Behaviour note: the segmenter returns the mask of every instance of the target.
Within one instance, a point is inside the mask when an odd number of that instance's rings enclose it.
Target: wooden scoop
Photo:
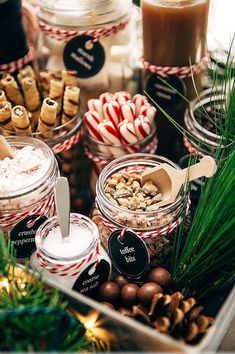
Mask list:
[[[7,140],[6,140],[4,136],[0,135],[0,159],[3,159],[7,157],[12,158],[14,158],[14,152]]]
[[[217,169],[215,161],[212,157],[208,156],[204,156],[200,161],[200,162],[182,170],[178,170],[171,166],[165,163],[161,164],[155,168],[150,169],[142,173],[142,178],[141,183],[142,185],[146,182],[150,180],[157,186],[163,197],[163,200],[156,204],[161,207],[174,202],[178,195],[182,186],[187,180],[191,181],[199,178],[204,176],[208,178],[214,175]]]

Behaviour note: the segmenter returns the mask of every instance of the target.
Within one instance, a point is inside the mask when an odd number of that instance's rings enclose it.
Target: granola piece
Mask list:
[[[132,189],[137,192],[140,190],[140,183],[138,181],[134,180],[132,184]]]
[[[108,193],[105,193],[106,197],[115,205],[119,205],[117,201]]]
[[[146,207],[146,210],[149,211],[155,211],[159,209],[158,203],[154,203],[156,204],[152,204]]]
[[[120,206],[127,207],[125,208],[130,208],[130,201],[126,198],[118,198],[117,200]]]
[[[119,182],[116,186],[116,188],[117,190],[126,189],[126,184],[123,182]]]
[[[145,182],[142,188],[142,190],[146,195],[150,195],[154,197],[158,192],[158,188],[154,185],[152,181],[148,181],[146,182]]]
[[[162,195],[163,194],[159,193],[157,195],[153,197],[151,201],[152,201],[152,205],[153,204],[162,200]]]
[[[113,194],[114,199],[122,198],[126,198],[131,196],[131,192],[129,190],[125,189],[121,189],[116,191],[115,190],[114,196]]]
[[[109,181],[108,179],[108,187],[113,188],[115,188],[118,183],[118,179],[113,176]]]

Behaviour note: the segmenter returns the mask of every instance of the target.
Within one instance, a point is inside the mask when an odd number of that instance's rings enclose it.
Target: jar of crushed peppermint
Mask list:
[[[102,246],[107,250],[110,236],[114,231],[128,229],[132,231],[143,240],[147,249],[150,259],[150,267],[168,263],[173,239],[176,229],[181,222],[185,211],[185,198],[182,193],[178,197],[175,202],[164,207],[158,208],[156,203],[162,199],[161,191],[150,181],[141,186],[140,179],[140,174],[148,168],[153,168],[161,163],[165,163],[169,164],[175,168],[180,169],[177,165],[165,158],[160,156],[149,154],[140,153],[122,156],[108,164],[103,170],[100,175],[96,187],[96,206],[93,211],[93,220],[97,225],[99,229]]]
[[[52,150],[43,142],[33,138],[27,137],[6,137],[14,152],[14,159],[6,158],[0,160],[0,227],[3,231],[5,235],[9,237],[16,252],[17,258],[23,260],[28,258],[36,248],[35,243],[35,233],[37,229],[46,219],[54,214],[54,199],[53,194],[55,182],[59,173],[57,163]]]

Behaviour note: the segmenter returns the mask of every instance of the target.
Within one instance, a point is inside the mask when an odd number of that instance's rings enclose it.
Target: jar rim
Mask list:
[[[151,3],[151,4],[160,6],[164,7],[168,7],[179,8],[187,6],[193,6],[203,3],[201,4],[208,2],[208,0],[174,0],[174,2],[171,0],[144,0],[144,2]]]
[[[41,224],[36,233],[35,237],[35,241],[37,248],[42,253],[44,258],[50,261],[55,262],[59,261],[61,265],[62,264],[66,264],[73,263],[74,261],[83,259],[93,251],[99,240],[99,234],[98,229],[95,223],[88,217],[81,214],[75,213],[70,213],[70,223],[74,223],[78,221],[79,222],[84,225],[89,226],[93,238],[87,249],[83,252],[78,255],[74,256],[67,257],[63,256],[63,257],[56,256],[47,251],[43,248],[43,244],[44,236],[46,237],[51,229],[58,226],[59,228],[59,220],[57,215],[54,216],[48,219],[43,223]]]
[[[34,191],[42,186],[47,178],[52,173],[54,169],[57,164],[55,157],[52,151],[48,145],[42,141],[38,139],[30,137],[24,136],[25,137],[19,136],[7,136],[6,138],[12,147],[22,147],[30,146],[41,149],[43,153],[48,159],[54,163],[49,163],[49,167],[43,176],[34,182],[26,186],[15,189],[10,192],[5,193],[5,192],[1,193],[4,194],[0,196],[0,202],[10,198],[13,199],[21,197],[25,195]]]
[[[155,211],[135,211],[119,206],[113,204],[106,196],[104,192],[105,180],[115,172],[111,169],[116,165],[117,168],[122,167],[121,162],[126,159],[129,160],[128,164],[130,165],[135,161],[139,161],[136,159],[143,159],[139,160],[140,164],[145,164],[143,163],[147,161],[146,157],[151,163],[150,159],[154,160],[158,159],[165,163],[167,163],[177,169],[181,169],[179,166],[165,157],[159,155],[142,153],[137,153],[135,154],[131,154],[125,155],[114,160],[109,163],[101,172],[98,180],[96,186],[96,196],[97,194],[96,201],[99,206],[99,199],[102,204],[105,204],[114,209],[121,212],[127,212],[131,215],[142,215],[149,216],[155,214],[161,213],[166,211],[170,212],[180,206],[183,200],[182,195],[179,195],[175,201],[167,206],[161,207]],[[134,156],[136,160],[131,160]]]

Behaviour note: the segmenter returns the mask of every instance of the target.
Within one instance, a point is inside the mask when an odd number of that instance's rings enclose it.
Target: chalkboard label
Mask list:
[[[105,60],[105,52],[103,47],[99,41],[94,41],[94,37],[86,35],[81,35],[74,38],[66,44],[63,55],[64,63],[67,69],[76,70],[78,77],[83,78],[88,78],[93,76],[97,74],[102,68],[104,64]]]

